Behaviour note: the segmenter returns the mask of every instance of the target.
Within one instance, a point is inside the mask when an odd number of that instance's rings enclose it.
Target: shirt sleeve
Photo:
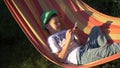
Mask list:
[[[48,43],[50,48],[52,52],[52,53],[56,53],[60,51],[61,49],[61,48],[57,43],[54,38],[50,37],[48,39]]]

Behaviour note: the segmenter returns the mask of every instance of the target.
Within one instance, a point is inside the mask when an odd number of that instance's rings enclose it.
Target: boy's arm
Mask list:
[[[72,30],[73,30],[74,34],[75,40],[79,45],[80,43],[80,37],[78,33],[79,33],[77,25],[79,23],[75,22],[75,24]]]
[[[57,53],[54,54],[57,59],[62,62],[64,62],[68,54],[69,45],[71,41],[72,34],[72,30],[70,28],[68,31],[67,29],[66,36],[66,41],[62,49],[62,50]]]
[[[79,44],[81,44],[80,42],[80,40],[81,42],[79,33],[78,29],[75,29],[74,32],[75,41]]]
[[[54,54],[58,61],[59,60],[60,62],[64,62],[68,53],[69,43],[70,42],[66,42],[66,43],[62,49],[62,50],[57,53]]]

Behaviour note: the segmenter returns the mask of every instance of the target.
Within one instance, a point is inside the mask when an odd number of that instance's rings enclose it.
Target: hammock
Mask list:
[[[91,28],[96,25],[99,26],[101,25],[101,29],[102,28],[104,32],[107,37],[109,43],[114,42],[120,43],[120,18],[112,17],[101,13],[95,10],[83,2],[84,1],[78,0],[56,0],[52,1],[48,0],[5,0],[5,2],[8,8],[19,25],[25,34],[31,42],[36,49],[45,57],[52,62],[63,67],[69,68],[90,67],[91,67],[106,63],[116,59],[120,58],[120,53],[104,58],[87,64],[78,66],[76,65],[67,64],[61,63],[55,59],[51,53],[47,43],[46,44],[47,40],[48,34],[47,32],[42,30],[41,28],[40,19],[40,15],[46,10],[56,9],[57,10],[59,15],[60,15],[60,19],[61,19],[63,23],[62,23],[65,27],[66,28],[73,28],[74,23],[77,21],[79,25],[78,24],[79,32],[80,37],[81,35],[82,44],[85,44],[87,38],[89,33],[90,33]],[[109,32],[108,30],[109,27]]]

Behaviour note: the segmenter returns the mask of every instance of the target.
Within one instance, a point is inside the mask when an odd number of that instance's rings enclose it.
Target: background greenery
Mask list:
[[[60,67],[56,65],[45,59],[42,55],[37,52],[35,48],[34,48],[30,42],[26,37],[14,19],[10,13],[3,0],[0,0],[0,68],[60,68]],[[97,10],[108,15],[114,16],[116,17],[120,17],[120,0],[84,0],[84,2],[85,2]],[[120,66],[120,59],[114,61],[98,66],[93,68],[119,68]]]

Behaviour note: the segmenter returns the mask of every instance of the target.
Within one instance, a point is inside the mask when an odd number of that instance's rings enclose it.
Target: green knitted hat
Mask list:
[[[42,28],[45,29],[46,29],[45,25],[47,24],[49,19],[50,19],[52,15],[56,14],[57,16],[57,11],[55,10],[48,10],[50,11],[45,11],[41,16]]]

